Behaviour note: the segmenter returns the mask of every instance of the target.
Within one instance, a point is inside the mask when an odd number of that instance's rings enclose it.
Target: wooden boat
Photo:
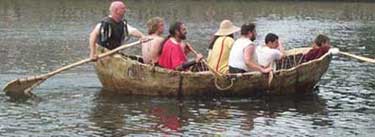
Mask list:
[[[287,58],[277,63],[277,69],[274,74],[271,84],[268,84],[269,77],[268,74],[262,74],[258,72],[251,72],[239,74],[228,74],[229,79],[223,80],[216,80],[210,71],[198,72],[190,72],[192,71],[183,72],[170,70],[141,63],[143,59],[136,56],[116,54],[109,58],[97,62],[95,66],[98,77],[102,84],[105,91],[110,91],[122,94],[137,95],[164,96],[208,96],[212,95],[227,96],[249,96],[261,93],[272,95],[288,95],[294,93],[311,93],[314,87],[319,81],[322,76],[328,69],[332,56],[329,52],[318,59],[299,64],[303,52],[307,52],[310,48],[298,48],[287,51]],[[220,90],[220,87],[225,87],[228,89]]]

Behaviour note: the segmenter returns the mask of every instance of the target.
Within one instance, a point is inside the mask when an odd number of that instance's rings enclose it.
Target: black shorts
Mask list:
[[[241,69],[229,66],[229,73],[244,73],[247,71],[242,69]]]

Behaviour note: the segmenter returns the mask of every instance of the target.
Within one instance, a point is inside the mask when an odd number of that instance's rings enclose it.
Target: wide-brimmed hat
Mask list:
[[[223,36],[232,34],[240,30],[240,28],[236,26],[234,26],[232,22],[229,20],[223,20],[220,24],[219,30],[213,35],[219,36]]]

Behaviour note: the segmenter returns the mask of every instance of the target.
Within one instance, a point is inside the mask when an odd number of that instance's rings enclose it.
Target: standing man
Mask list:
[[[126,20],[123,20],[124,15],[126,12],[127,8],[125,4],[121,1],[115,1],[113,2],[112,2],[109,8],[110,15],[109,16],[104,18],[101,22],[97,24],[93,31],[90,34],[89,42],[90,50],[90,56],[91,60],[96,61],[98,58],[98,54],[97,56],[96,51],[97,45],[98,45],[107,49],[111,50],[116,48],[122,45],[128,34],[139,38],[143,38],[144,36],[141,32],[131,26],[127,24]]]
[[[177,22],[173,24],[172,24],[169,29],[169,36],[163,41],[162,46],[162,51],[158,62],[160,66],[166,68],[180,71],[185,70],[186,70],[191,66],[197,63],[201,60],[203,56],[199,53],[196,57],[195,60],[188,61],[187,58],[187,54],[191,51],[190,46],[182,40],[185,40],[186,38],[187,31],[185,25],[181,22]]]
[[[162,34],[164,31],[164,22],[162,18],[158,17],[154,17],[147,22],[148,34],[149,36],[146,37],[153,39],[152,40],[144,43],[142,43],[142,52],[143,62],[147,64],[157,64],[161,50],[161,45],[164,39],[162,36]]]
[[[263,73],[267,73],[271,71],[271,68],[264,68],[257,64],[257,60],[255,51],[256,47],[254,43],[252,42],[255,40],[256,36],[255,24],[251,23],[247,24],[245,24],[241,26],[241,36],[234,42],[229,58],[229,72],[232,73],[243,73],[253,71],[258,71]]]

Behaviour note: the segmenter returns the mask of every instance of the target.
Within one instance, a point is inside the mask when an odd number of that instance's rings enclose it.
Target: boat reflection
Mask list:
[[[271,125],[273,120],[286,115],[290,116],[299,115],[307,116],[311,115],[312,124],[323,125],[331,125],[332,121],[320,120],[312,116],[317,114],[321,115],[325,115],[326,107],[326,101],[321,98],[317,95],[291,96],[263,96],[259,98],[185,98],[182,100],[177,100],[173,98],[150,97],[144,96],[122,96],[111,93],[112,92],[100,91],[94,100],[95,105],[90,113],[89,120],[94,125],[90,128],[98,135],[105,135],[120,136],[137,134],[138,135],[189,135],[232,135],[230,131],[234,130],[242,135],[250,135],[250,132],[257,126],[256,119],[263,119],[265,125]]]

